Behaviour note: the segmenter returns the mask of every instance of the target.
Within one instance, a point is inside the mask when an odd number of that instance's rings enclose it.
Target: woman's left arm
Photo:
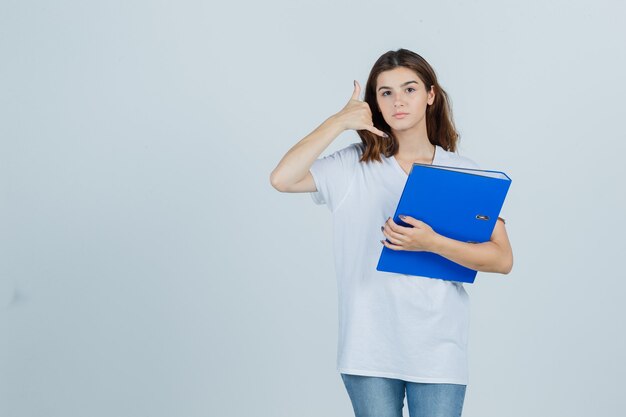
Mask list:
[[[452,261],[471,269],[479,271],[507,274],[512,270],[513,262],[513,254],[504,223],[501,219],[496,222],[490,241],[481,243],[469,243],[445,237],[437,233],[427,224],[406,215],[403,221],[414,226],[409,228],[398,225],[390,218],[386,221],[383,232],[392,243],[383,240],[383,244],[391,249],[399,250],[427,251],[436,253]]]

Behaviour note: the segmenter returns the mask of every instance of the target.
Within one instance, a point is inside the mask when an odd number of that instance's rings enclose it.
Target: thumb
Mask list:
[[[359,98],[360,93],[361,89],[359,84],[358,81],[354,80],[354,89],[351,99],[360,101]]]

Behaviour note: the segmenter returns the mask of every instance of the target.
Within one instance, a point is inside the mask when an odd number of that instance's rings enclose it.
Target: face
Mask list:
[[[411,69],[403,67],[397,67],[393,69],[383,72],[378,75],[376,86],[376,96],[377,102],[384,119],[393,130],[407,130],[423,122],[427,106],[434,102],[435,95],[434,88],[427,91],[426,87],[416,72]],[[397,113],[408,113],[403,116],[393,116]]]

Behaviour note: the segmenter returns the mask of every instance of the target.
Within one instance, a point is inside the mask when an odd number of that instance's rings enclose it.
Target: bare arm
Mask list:
[[[490,241],[476,244],[463,242],[438,235],[437,240],[433,247],[433,251],[446,258],[474,270],[486,272],[495,272],[504,274],[508,274],[511,270],[513,265],[513,253],[504,224],[501,220],[496,222]]]
[[[381,136],[386,134],[373,126],[371,111],[368,104],[358,99],[360,92],[360,86],[356,80],[352,96],[344,108],[339,112],[331,116],[309,134],[292,147],[284,156],[270,175],[270,182],[275,189],[282,192],[312,192],[317,191],[313,178],[309,170],[317,158],[335,139],[339,134],[348,129],[368,130]]]
[[[452,261],[471,269],[479,271],[507,274],[511,271],[513,264],[513,255],[503,219],[497,220],[489,242],[479,243],[469,243],[449,238],[437,233],[427,224],[410,216],[401,216],[403,221],[414,227],[399,226],[390,216],[382,227],[383,234],[389,241],[381,240],[382,244],[393,250],[426,251],[436,253]]]
[[[270,176],[270,181],[273,187],[279,191],[284,192],[312,192],[316,191],[316,187],[309,170],[313,163],[319,156],[335,139],[343,130],[340,124],[333,115],[327,119],[312,132],[297,143],[286,153],[273,171]]]

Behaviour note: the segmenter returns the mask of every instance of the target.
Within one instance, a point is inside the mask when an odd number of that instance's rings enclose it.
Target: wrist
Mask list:
[[[430,252],[432,252],[440,255],[443,250],[445,246],[446,241],[446,237],[435,232],[431,242]]]
[[[335,130],[338,134],[346,130],[345,126],[337,116],[338,115],[334,114],[326,119],[324,122],[325,126],[326,125],[331,129]]]

